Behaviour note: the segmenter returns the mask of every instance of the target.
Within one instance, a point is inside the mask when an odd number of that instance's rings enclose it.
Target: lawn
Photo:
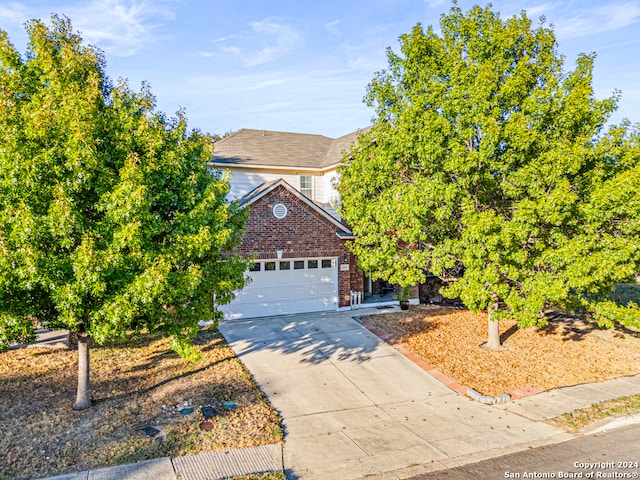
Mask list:
[[[504,321],[499,325],[505,351],[496,352],[483,349],[478,346],[486,341],[487,321],[486,313],[477,315],[463,309],[418,305],[405,312],[372,315],[364,319],[365,325],[376,328],[432,366],[464,385],[486,395],[497,396],[523,387],[535,387],[544,390],[570,385],[595,382],[640,373],[640,333],[628,329],[604,330],[586,321],[561,313],[549,314],[549,324],[542,329],[532,328],[518,329],[513,321]]]
[[[77,352],[66,349],[23,348],[0,354],[0,478],[9,480],[43,477],[166,456],[176,456],[220,449],[240,448],[281,442],[283,434],[279,417],[244,367],[216,329],[208,328],[200,331],[196,341],[204,356],[198,363],[191,363],[178,357],[162,337],[147,335],[134,340],[91,348],[92,409],[77,412],[70,409],[75,398]],[[200,406],[212,406],[216,415],[205,424]],[[224,401],[235,401],[237,408],[225,408]],[[193,407],[193,414],[179,413],[185,407]],[[150,426],[158,433],[151,437],[144,430],[154,433]]]

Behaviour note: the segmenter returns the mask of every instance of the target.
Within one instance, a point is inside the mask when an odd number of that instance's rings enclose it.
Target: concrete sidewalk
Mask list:
[[[220,330],[282,416],[285,427],[285,444],[224,452],[210,452],[188,457],[167,458],[64,476],[55,479],[168,479],[211,480],[263,471],[285,470],[290,479],[354,479],[366,476],[372,479],[406,478],[414,475],[458,466],[567,440],[575,437],[547,424],[543,420],[604,400],[640,393],[640,375],[599,383],[564,388],[496,405],[487,405],[459,395],[360,325],[351,317],[381,312],[375,308],[342,313],[335,312],[222,322]],[[640,415],[626,422],[639,422]],[[260,463],[252,463],[257,457],[263,457]]]

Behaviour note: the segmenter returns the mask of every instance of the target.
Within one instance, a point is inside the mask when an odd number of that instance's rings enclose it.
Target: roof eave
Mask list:
[[[300,171],[317,172],[324,172],[329,171],[338,167],[339,163],[334,164],[322,167],[311,167],[289,166],[269,165],[247,164],[230,163],[213,161],[208,163],[209,167],[222,168],[237,168],[246,169],[269,170],[286,170],[298,172]]]
[[[336,235],[342,240],[353,240],[356,238],[354,234],[351,232],[342,234],[337,231],[336,230]]]

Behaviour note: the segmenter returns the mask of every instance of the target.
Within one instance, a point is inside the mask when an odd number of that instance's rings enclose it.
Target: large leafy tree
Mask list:
[[[640,312],[635,304],[620,307],[604,299],[613,286],[639,272],[640,246],[640,143],[637,132],[626,123],[605,131],[605,124],[616,107],[617,97],[595,100],[591,83],[594,55],[580,55],[572,72],[564,72],[552,28],[533,25],[524,12],[504,21],[489,8],[475,7],[465,13],[455,6],[441,18],[440,33],[419,25],[400,39],[400,54],[388,50],[388,69],[379,72],[369,86],[365,101],[376,110],[375,126],[360,138],[341,168],[342,213],[357,237],[351,246],[362,268],[402,286],[424,281],[425,270],[452,280],[443,294],[460,297],[472,311],[489,310],[489,348],[500,347],[498,321],[506,316],[514,317],[520,325],[543,325],[545,309],[553,306],[586,307],[601,321],[640,325]]]
[[[78,335],[79,365],[78,394],[73,408],[82,409],[91,406],[89,383],[89,344],[142,331],[160,331],[171,339],[172,348],[181,355],[195,360],[199,354],[191,342],[197,331],[199,320],[211,320],[213,295],[220,304],[229,299],[232,291],[243,286],[246,261],[229,253],[240,241],[246,214],[225,200],[229,184],[206,169],[213,150],[212,141],[196,131],[187,131],[184,114],[170,119],[154,110],[154,99],[146,85],[136,94],[123,82],[114,87],[106,79],[101,52],[84,45],[66,18],[53,17],[50,27],[39,21],[28,22],[29,46],[23,59],[10,43],[5,32],[0,33],[0,347],[5,348],[12,342],[33,342],[36,325],[67,328]]]

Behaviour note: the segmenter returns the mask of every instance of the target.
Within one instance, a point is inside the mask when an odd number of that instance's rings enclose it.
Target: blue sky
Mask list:
[[[87,42],[101,48],[106,54],[108,75],[114,79],[124,76],[136,90],[142,81],[148,81],[157,99],[159,109],[171,115],[179,108],[185,108],[190,126],[213,134],[247,128],[313,133],[337,137],[368,125],[374,112],[362,103],[366,87],[376,71],[386,68],[386,46],[398,49],[398,36],[409,31],[416,23],[437,26],[441,14],[449,10],[451,3],[447,0],[326,0],[318,1],[262,0],[208,1],[200,0],[48,0],[23,2],[0,2],[0,28],[8,32],[10,40],[23,54],[27,45],[23,23],[32,18],[49,19],[51,13],[66,14]],[[611,120],[618,123],[623,117],[640,122],[640,0],[601,1],[589,0],[519,0],[507,1],[496,0],[491,4],[503,19],[525,10],[532,20],[543,16],[555,27],[560,53],[566,56],[565,69],[572,70],[578,52],[597,52],[593,84],[598,98],[608,97],[617,89],[623,91],[619,109]],[[483,2],[461,0],[457,4],[464,10]]]

